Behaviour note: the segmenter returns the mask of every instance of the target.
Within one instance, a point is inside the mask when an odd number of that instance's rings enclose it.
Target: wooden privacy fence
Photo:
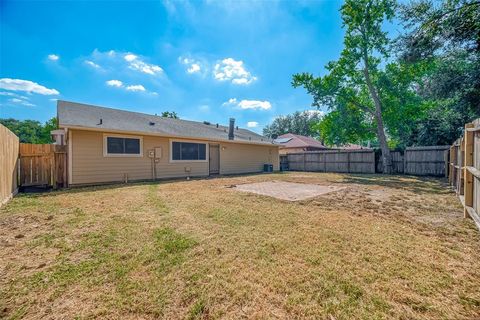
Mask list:
[[[15,195],[18,190],[17,178],[19,143],[18,137],[12,132],[4,126],[0,124],[0,205],[6,203],[9,199]]]
[[[19,152],[20,166],[19,184],[24,187],[31,186],[51,186],[55,188],[67,186],[67,165],[66,146],[46,144],[27,144],[21,143]]]
[[[329,150],[327,151],[312,151],[308,152],[287,154],[289,170],[300,171],[340,172],[347,173],[375,173],[375,154],[373,150]]]
[[[457,193],[464,207],[464,216],[472,218],[480,230],[480,118],[470,123],[465,125],[464,136],[456,141],[450,148],[449,175],[449,183]]]
[[[349,173],[370,173],[383,172],[383,167],[380,153],[376,153],[373,149],[363,149],[359,150],[336,150],[316,151],[286,154],[289,170],[300,171],[338,172]],[[404,152],[396,151],[391,151],[393,164],[392,173],[397,174],[423,175],[436,176],[446,176],[447,157],[450,146],[429,146],[427,147],[408,147]]]

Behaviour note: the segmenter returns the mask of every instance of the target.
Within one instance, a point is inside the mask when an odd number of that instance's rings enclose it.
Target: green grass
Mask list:
[[[183,181],[78,189],[47,194],[19,195],[0,210],[0,239],[4,245],[0,251],[0,267],[4,275],[0,289],[0,318],[13,319],[49,318],[54,317],[84,319],[98,318],[191,319],[229,318],[426,319],[480,318],[480,235],[471,221],[464,220],[462,210],[454,194],[448,192],[439,180],[398,177],[294,173],[201,180]],[[348,184],[345,191],[298,202],[288,202],[257,195],[238,192],[225,186],[271,179],[322,184]]]

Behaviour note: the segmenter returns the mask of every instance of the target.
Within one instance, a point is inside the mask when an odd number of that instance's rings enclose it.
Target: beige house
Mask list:
[[[65,130],[65,140],[68,147],[68,175],[69,185],[78,185],[186,177],[204,177],[208,176],[262,172],[265,164],[271,164],[276,172],[279,168],[279,157],[278,146],[268,139],[251,131],[234,126],[234,119],[230,119],[229,126],[167,118],[139,113],[58,100],[57,113],[59,128]]]

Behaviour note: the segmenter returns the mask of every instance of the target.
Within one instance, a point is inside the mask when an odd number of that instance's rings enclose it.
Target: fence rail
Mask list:
[[[464,216],[472,218],[480,230],[480,141],[480,119],[478,119],[465,125],[464,135],[451,146],[449,152],[450,157],[449,164],[449,183],[458,195],[464,207]]]

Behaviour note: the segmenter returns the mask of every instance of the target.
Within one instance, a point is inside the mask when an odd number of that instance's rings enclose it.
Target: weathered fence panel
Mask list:
[[[480,230],[480,118],[470,123],[465,125],[464,136],[456,141],[450,148],[449,173],[448,181],[459,197],[464,207],[464,216],[472,218]]]
[[[402,151],[395,151],[391,150],[392,162],[392,174],[403,174],[404,172],[404,152]],[[376,172],[378,173],[382,173],[383,171],[383,163],[381,160],[381,152],[376,153]]]
[[[17,179],[18,171],[19,138],[12,132],[4,126],[0,124],[0,205],[5,203],[14,196],[18,189]]]
[[[446,157],[450,146],[424,146],[422,147],[410,147],[406,148],[404,155],[405,169],[404,174],[416,175],[441,176],[445,176],[446,170]]]
[[[66,146],[46,144],[26,144],[22,143],[20,146],[20,186],[26,187],[29,186],[51,186],[55,188],[60,187],[66,187],[67,183],[66,175],[67,173],[67,167],[66,163],[67,159],[66,152]]]
[[[287,154],[287,158],[289,170],[298,171],[328,172],[351,173],[375,173],[375,154],[373,150],[330,150],[326,151],[312,151],[308,152]]]

